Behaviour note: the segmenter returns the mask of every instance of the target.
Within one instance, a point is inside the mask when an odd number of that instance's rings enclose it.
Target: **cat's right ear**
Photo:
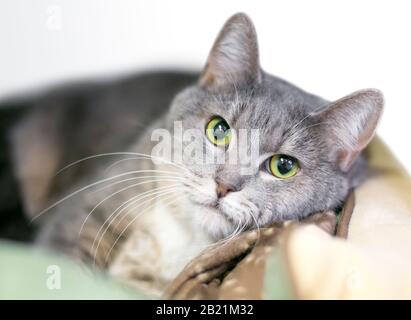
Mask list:
[[[352,94],[334,102],[312,115],[317,118],[318,125],[323,125],[325,131],[324,134],[328,139],[329,145],[331,152],[330,156],[337,162],[342,171],[348,171],[360,153],[369,143],[373,137],[383,110],[384,100],[382,93],[378,90],[374,89],[365,89]]]
[[[207,88],[219,88],[247,82],[261,81],[261,71],[260,66],[256,31],[250,18],[245,13],[238,13],[230,18],[225,24],[219,34],[211,50],[205,67],[201,75],[199,82],[200,86]]]

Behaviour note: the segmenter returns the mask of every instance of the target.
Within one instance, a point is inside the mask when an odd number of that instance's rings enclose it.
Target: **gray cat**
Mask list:
[[[256,33],[252,23],[245,14],[236,14],[227,21],[215,42],[201,75],[178,73],[164,73],[148,74],[113,83],[78,86],[53,92],[39,99],[33,110],[13,131],[15,171],[20,183],[26,211],[41,227],[37,237],[39,243],[80,260],[100,266],[116,277],[155,294],[160,293],[190,259],[207,246],[245,230],[264,226],[276,221],[302,218],[314,213],[336,208],[344,201],[350,189],[358,185],[365,176],[366,162],[360,153],[372,139],[383,108],[383,96],[378,90],[370,89],[359,91],[334,102],[330,102],[304,91],[285,81],[265,73],[260,67]],[[242,174],[243,163],[205,163],[197,160],[194,154],[181,152],[194,142],[182,140],[170,146],[172,153],[182,153],[180,161],[152,156],[152,150],[159,141],[153,138],[153,132],[160,128],[173,133],[175,123],[181,123],[183,130],[195,129],[194,145],[209,155],[224,155],[237,152],[234,147],[240,129],[258,130],[259,155],[246,163],[253,169],[251,174]],[[249,152],[256,141],[249,140],[241,145]]]

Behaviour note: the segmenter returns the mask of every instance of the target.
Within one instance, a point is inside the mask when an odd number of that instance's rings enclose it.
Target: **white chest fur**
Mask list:
[[[167,284],[178,274],[187,263],[211,242],[205,233],[193,224],[191,217],[196,212],[188,212],[188,206],[180,200],[172,204],[166,202],[158,201],[152,210],[146,213],[136,220],[131,236],[127,240],[114,260],[109,269],[110,274],[130,284],[152,293],[157,294],[162,292]]]

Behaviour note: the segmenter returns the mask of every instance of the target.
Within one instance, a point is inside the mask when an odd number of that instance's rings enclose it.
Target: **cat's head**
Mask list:
[[[360,153],[372,139],[383,108],[383,96],[378,90],[371,89],[359,91],[334,102],[330,102],[305,92],[287,82],[267,74],[260,67],[256,33],[251,20],[244,14],[236,14],[228,20],[214,43],[206,65],[197,84],[184,90],[173,100],[168,122],[182,121],[183,130],[194,129],[194,140],[181,141],[183,148],[190,148],[190,143],[204,151],[206,155],[220,156],[232,153],[239,154],[239,145],[251,155],[251,150],[258,143],[259,155],[247,159],[241,154],[238,162],[228,161],[221,163],[205,163],[205,159],[197,159],[195,152],[183,153],[181,165],[192,173],[188,175],[187,197],[193,207],[192,214],[215,238],[226,236],[243,227],[249,228],[266,225],[274,221],[299,218],[340,205],[355,182],[352,177],[359,175]],[[238,138],[240,129],[247,131],[258,128],[258,139],[251,139],[251,132],[246,140]],[[253,168],[252,172],[245,173],[244,167]]]

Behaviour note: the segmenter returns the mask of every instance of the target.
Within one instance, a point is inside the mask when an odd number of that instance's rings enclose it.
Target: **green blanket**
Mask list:
[[[98,271],[88,269],[84,266],[75,263],[65,258],[47,254],[37,249],[9,242],[0,242],[0,299],[143,299],[147,297],[122,286],[106,277]]]

